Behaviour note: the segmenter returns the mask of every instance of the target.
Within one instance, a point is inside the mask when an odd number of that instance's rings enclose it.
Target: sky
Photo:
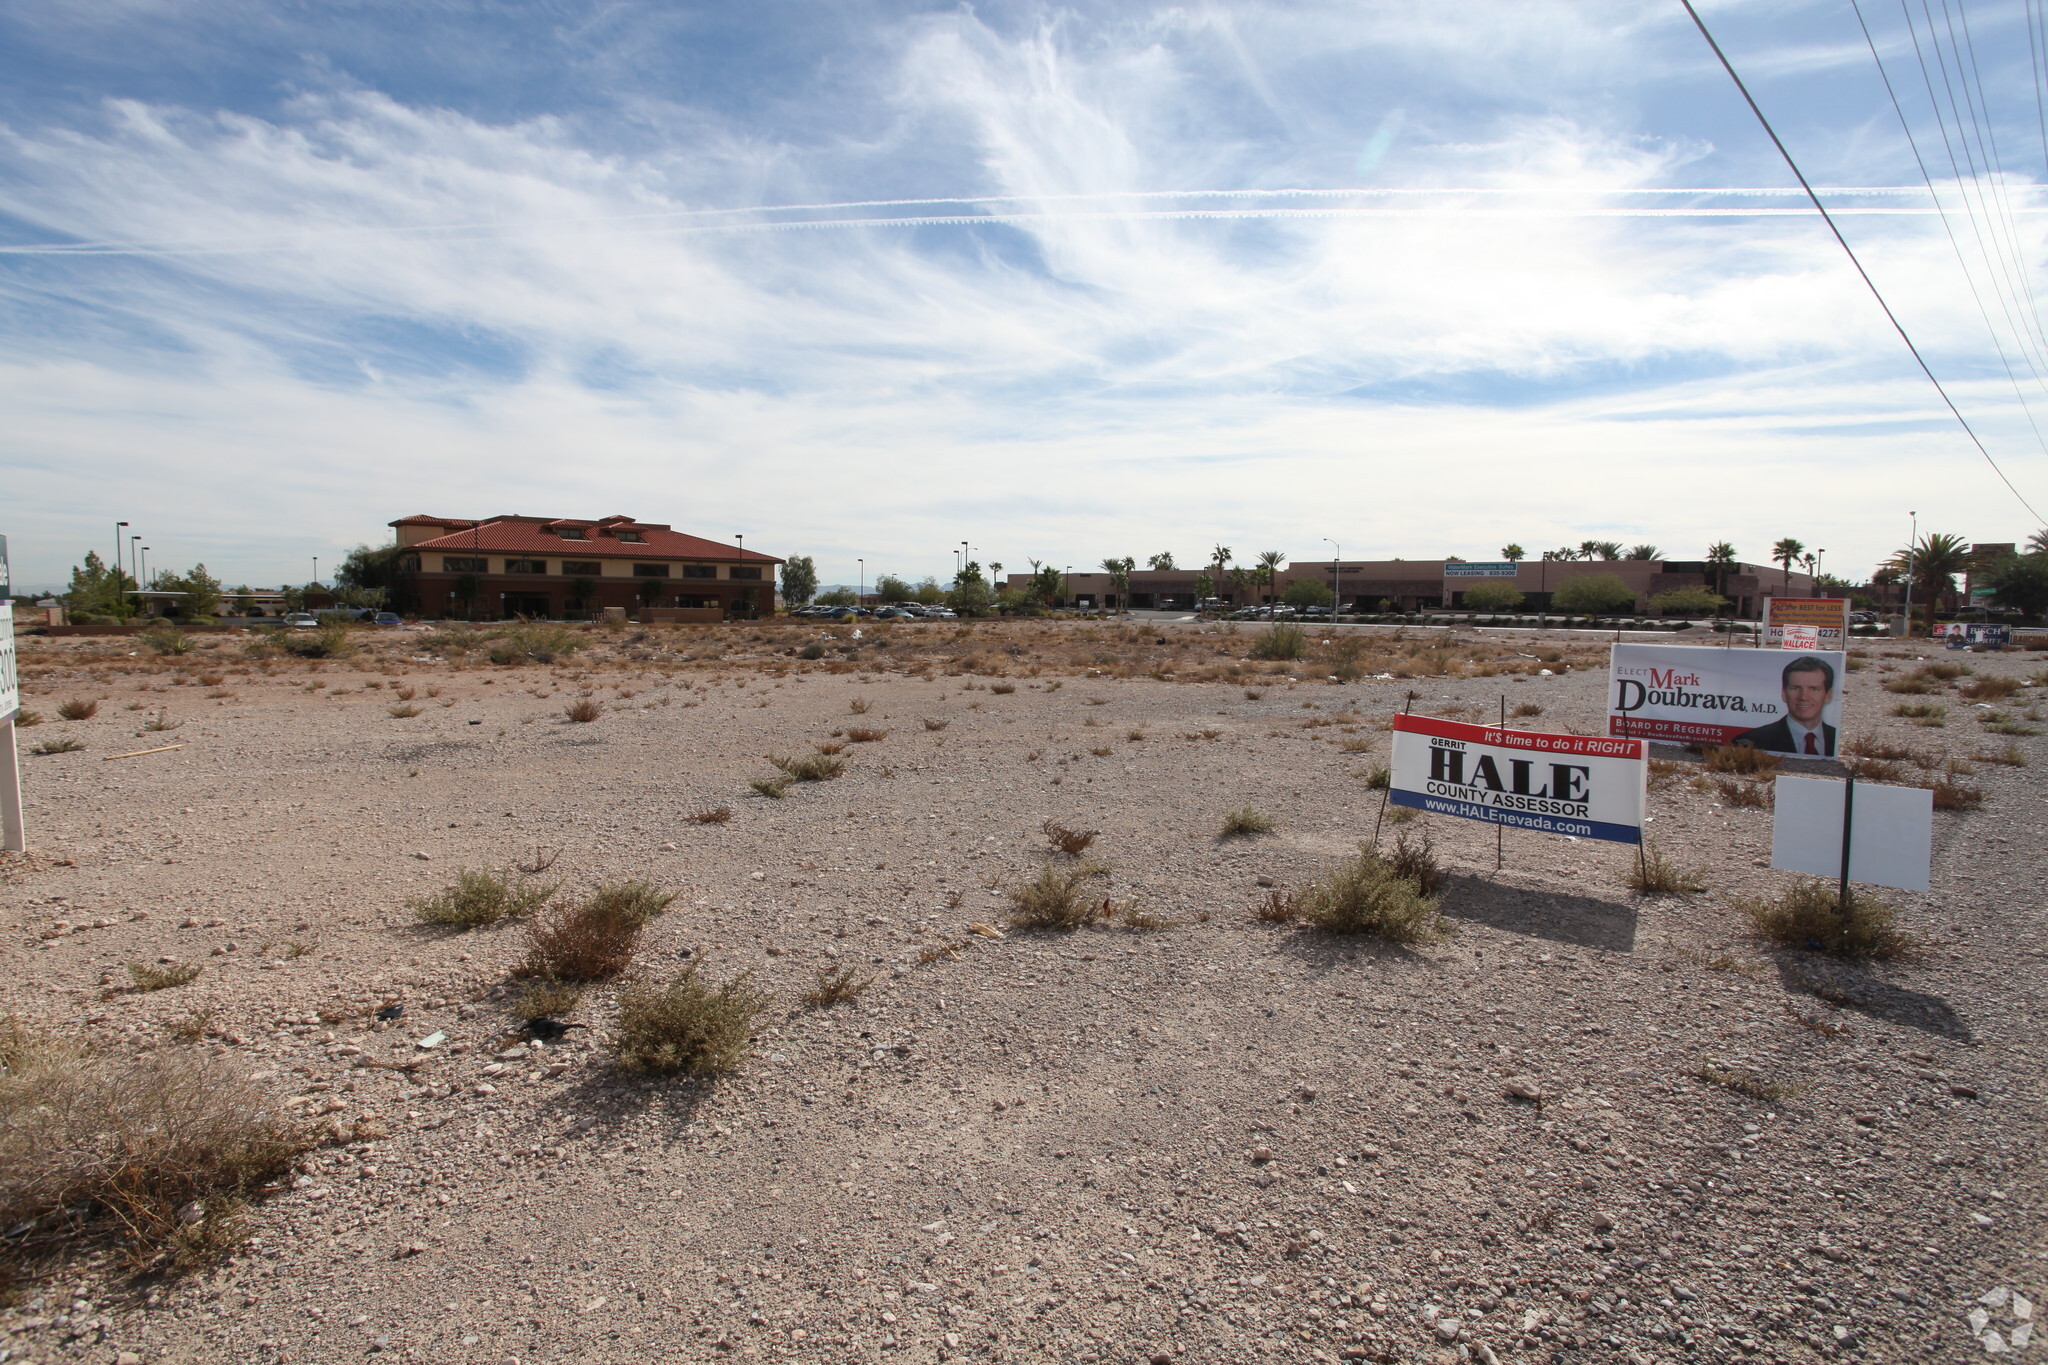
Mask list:
[[[2016,495],[1969,440],[1819,218],[1677,0],[1025,4],[780,0],[748,5],[578,0],[0,0],[0,519],[18,584],[55,584],[127,519],[158,569],[203,562],[228,583],[303,582],[405,514],[631,516],[780,555],[811,554],[824,581],[950,573],[963,539],[980,562],[1090,566],[1109,556],[1278,550],[1295,559],[1466,556],[1611,539],[1690,559],[1724,538],[1754,563],[1785,535],[1827,551],[1822,568],[1858,579],[1919,529],[2023,542],[2048,500],[2048,346],[2037,305],[2048,160],[2039,0],[1861,0],[1881,69],[1848,0],[1712,0],[1699,10]]]

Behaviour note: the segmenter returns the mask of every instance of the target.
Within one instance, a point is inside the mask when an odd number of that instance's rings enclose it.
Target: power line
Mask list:
[[[2048,521],[2036,511],[2005,474],[1946,391],[1875,284],[1809,182],[1689,0],[1679,0],[1790,169],[1915,360],[1985,460],[2009,490],[2037,522]]]
[[[1870,51],[1928,189],[1936,207],[1961,269],[2021,406],[2044,451],[2048,454],[2048,441],[2036,420],[1979,290],[1952,224],[1936,190],[1921,152],[1860,8],[1860,0],[1851,0]],[[2031,360],[2022,346],[2022,359],[2031,366]],[[2036,382],[2041,380],[2040,372],[2035,371]]]

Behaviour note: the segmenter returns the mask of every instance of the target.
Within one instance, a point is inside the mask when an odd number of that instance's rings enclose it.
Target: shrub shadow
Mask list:
[[[1892,1024],[1918,1029],[1967,1044],[1975,1040],[1969,1025],[1945,999],[1883,980],[1859,965],[1811,953],[1775,953],[1774,957],[1782,983],[1786,988]]]
[[[1447,878],[1441,911],[1447,918],[1481,924],[1512,934],[1546,939],[1575,946],[1622,952],[1634,951],[1639,915],[1634,905],[1595,897],[1504,885],[1473,875],[1453,875]]]

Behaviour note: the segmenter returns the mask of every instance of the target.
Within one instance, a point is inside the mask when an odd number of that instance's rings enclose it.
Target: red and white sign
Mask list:
[[[1640,843],[1645,803],[1647,745],[1641,739],[1528,732],[1407,715],[1394,717],[1389,801],[1425,812],[1532,830],[1627,843]]]
[[[1790,598],[1766,597],[1763,642],[1769,648],[1844,650],[1848,636],[1850,603],[1847,599],[1825,598]],[[1802,627],[1818,632],[1817,641],[1807,644],[1793,644],[1786,634]]]

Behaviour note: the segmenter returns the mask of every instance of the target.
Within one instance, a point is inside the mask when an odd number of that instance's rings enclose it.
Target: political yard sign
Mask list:
[[[1632,844],[1640,842],[1646,791],[1646,743],[1636,739],[1527,732],[1406,715],[1395,716],[1389,801],[1411,809],[1517,828]]]
[[[1764,602],[1764,644],[1769,647],[1808,648],[1799,641],[1812,638],[1811,631],[1818,634],[1817,648],[1844,649],[1848,638],[1850,603],[1847,599],[1765,597]]]
[[[1612,648],[1609,690],[1609,734],[1679,743],[1718,746],[1742,743],[1773,752],[1831,758],[1837,754],[1846,655],[1839,651],[1753,650],[1667,645],[1615,644]]]

